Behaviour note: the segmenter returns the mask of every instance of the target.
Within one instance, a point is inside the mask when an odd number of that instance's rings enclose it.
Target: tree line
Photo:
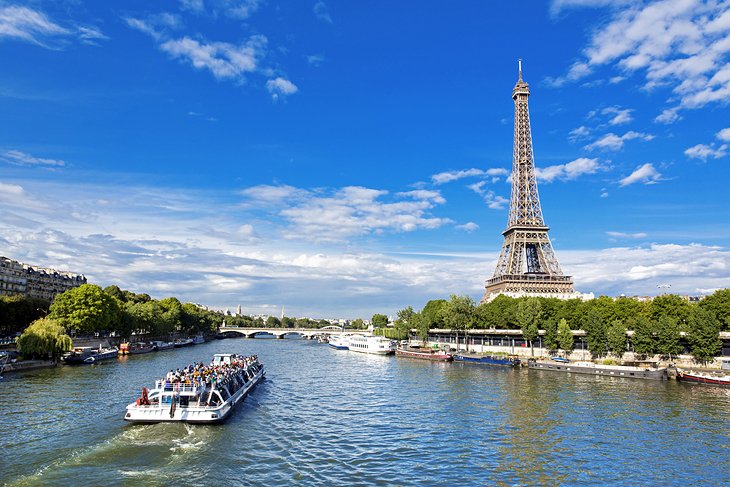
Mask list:
[[[421,311],[416,311],[410,306],[398,311],[393,332],[402,339],[414,329],[417,336],[425,341],[430,330],[436,328],[449,329],[457,333],[473,329],[520,329],[525,340],[530,343],[537,339],[540,330],[544,330],[543,346],[551,350],[572,351],[574,344],[572,330],[585,330],[588,349],[597,357],[610,353],[621,357],[628,349],[627,331],[634,352],[643,355],[659,354],[667,356],[678,355],[684,351],[682,332],[694,358],[701,361],[709,360],[722,350],[718,332],[730,330],[730,289],[722,289],[694,303],[672,294],[663,295],[646,302],[626,297],[612,298],[604,296],[588,301],[535,297],[513,298],[501,294],[489,303],[477,305],[470,297],[453,295],[448,299],[430,300]]]

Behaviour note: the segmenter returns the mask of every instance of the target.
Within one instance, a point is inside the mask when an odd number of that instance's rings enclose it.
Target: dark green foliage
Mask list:
[[[50,308],[49,317],[57,320],[64,328],[87,334],[103,330],[111,331],[116,328],[121,312],[118,300],[104,292],[99,286],[91,284],[85,284],[69,290],[57,296]]]
[[[597,308],[589,308],[587,312],[581,319],[580,326],[586,333],[588,348],[594,356],[601,356],[605,354],[607,350],[607,326]]]
[[[656,339],[657,353],[663,355],[670,357],[681,353],[683,349],[680,343],[680,328],[679,321],[675,318],[669,315],[660,315],[656,323]]]
[[[557,336],[559,348],[567,353],[569,353],[573,350],[574,346],[574,337],[572,331],[570,327],[565,319],[561,319],[558,323],[558,332],[557,330],[558,338]]]
[[[650,319],[643,315],[639,315],[628,319],[627,324],[628,328],[633,329],[633,335],[631,341],[634,351],[638,354],[645,355],[649,355],[657,353],[657,340],[654,327]]]
[[[281,322],[279,318],[273,316],[269,316],[266,321],[267,328],[268,327],[279,327],[281,326]]]
[[[700,301],[699,306],[712,312],[721,322],[722,330],[726,331],[730,331],[730,289],[724,289],[716,291],[716,292]]]
[[[542,317],[542,308],[540,298],[531,297],[529,298],[521,299],[517,307],[516,320],[522,331],[522,335],[525,340],[530,343],[531,349],[533,348],[532,342],[538,337],[539,329],[539,324]]]
[[[515,321],[514,314],[517,304],[517,300],[513,298],[503,295],[499,295],[489,303],[480,304],[475,311],[475,325],[477,328],[492,329],[506,329],[514,327]]]
[[[447,301],[443,299],[428,301],[422,310],[421,313],[427,325],[431,328],[444,328],[444,313]]]
[[[722,347],[722,343],[719,338],[719,334],[721,327],[721,323],[716,314],[709,309],[702,307],[694,307],[690,315],[688,337],[691,348],[691,352],[696,360],[705,362],[714,358],[720,351]]]
[[[655,297],[649,305],[648,309],[650,318],[654,321],[658,323],[661,317],[670,317],[674,319],[681,325],[688,322],[691,306],[688,301],[676,295],[670,294]]]
[[[50,306],[50,302],[44,299],[30,298],[19,295],[12,296],[0,296],[0,337],[11,336],[23,331],[26,328],[34,321],[46,315]]]
[[[386,327],[388,323],[388,318],[386,315],[382,314],[374,314],[371,319],[371,323],[372,323],[374,327]]]
[[[612,322],[607,331],[607,347],[608,351],[621,358],[627,350],[627,328],[623,321],[617,319]]]
[[[558,323],[555,318],[551,318],[544,321],[544,331],[545,329],[544,343],[546,348],[551,351],[559,350],[558,335]]]

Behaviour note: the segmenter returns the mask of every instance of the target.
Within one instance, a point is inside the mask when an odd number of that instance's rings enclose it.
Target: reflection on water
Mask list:
[[[663,382],[567,375],[548,372],[494,368],[475,365],[435,363],[333,350],[309,340],[224,340],[173,351],[130,357],[118,362],[83,367],[65,367],[24,375],[8,375],[0,387],[0,480],[10,485],[66,485],[82,481],[90,485],[169,485],[173,483],[237,485],[323,485],[344,484],[377,485],[418,485],[457,481],[467,485],[538,485],[655,484],[660,485],[723,484],[730,465],[727,419],[730,408],[730,390]],[[124,407],[165,371],[224,352],[256,353],[268,368],[267,377],[222,426],[192,426],[180,424],[130,425],[123,422]]]

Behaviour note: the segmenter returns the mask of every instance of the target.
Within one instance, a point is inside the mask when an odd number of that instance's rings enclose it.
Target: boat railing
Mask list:
[[[200,384],[176,383],[171,383],[168,381],[163,380],[159,380],[155,382],[155,388],[160,389],[164,391],[171,392],[186,392],[197,393],[205,389],[205,385]]]

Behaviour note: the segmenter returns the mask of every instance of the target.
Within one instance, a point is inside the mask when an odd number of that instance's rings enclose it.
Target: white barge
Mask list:
[[[232,354],[216,354],[211,364],[206,366],[201,363],[194,364],[177,371],[170,371],[164,379],[156,381],[155,386],[152,390],[142,389],[142,396],[126,408],[125,420],[138,423],[176,422],[199,423],[219,423],[226,419],[233,409],[265,376],[265,369],[255,356],[244,356]]]
[[[349,351],[381,355],[385,355],[394,354],[396,349],[396,342],[382,336],[364,335],[352,335],[349,339]]]
[[[667,380],[667,367],[644,367],[613,365],[604,365],[591,362],[551,361],[547,361],[532,359],[528,359],[528,366],[530,370],[547,370],[551,371],[594,375],[603,376],[658,380]]]

